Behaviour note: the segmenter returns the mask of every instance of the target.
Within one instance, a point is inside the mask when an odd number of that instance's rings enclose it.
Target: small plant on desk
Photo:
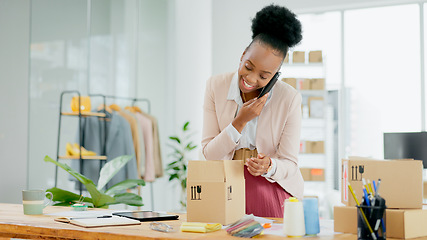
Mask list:
[[[55,187],[47,190],[48,192],[52,192],[54,196],[52,200],[56,202],[55,206],[70,206],[77,202],[86,204],[92,207],[101,208],[108,208],[108,205],[119,204],[123,203],[132,206],[143,206],[142,197],[134,193],[124,192],[125,190],[134,188],[138,186],[145,186],[145,181],[141,179],[128,179],[116,184],[110,188],[104,191],[102,190],[106,185],[128,161],[132,159],[132,156],[124,155],[107,162],[102,168],[98,182],[98,186],[96,186],[92,180],[77,172],[67,165],[54,160],[48,156],[44,157],[44,161],[53,163],[68,172],[84,185],[91,196],[91,198],[85,196],[82,200],[80,195]]]

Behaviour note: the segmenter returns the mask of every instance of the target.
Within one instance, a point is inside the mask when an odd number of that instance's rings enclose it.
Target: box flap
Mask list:
[[[209,182],[225,182],[225,176],[224,161],[220,160],[213,160],[201,161],[193,160],[188,162],[188,173],[187,177],[188,181]]]
[[[225,179],[223,180],[228,181],[244,179],[244,169],[243,160],[231,160],[233,161],[228,160],[224,160],[224,165]]]

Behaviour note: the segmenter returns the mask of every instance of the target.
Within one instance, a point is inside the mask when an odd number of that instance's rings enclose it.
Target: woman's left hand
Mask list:
[[[271,159],[263,154],[258,154],[257,158],[254,158],[254,157],[246,159],[245,164],[246,165],[249,172],[250,173],[254,176],[259,176],[266,173],[271,163]]]

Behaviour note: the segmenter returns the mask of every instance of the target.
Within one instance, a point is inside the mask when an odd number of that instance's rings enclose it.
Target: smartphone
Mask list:
[[[268,84],[262,89],[260,95],[259,93],[258,99],[260,98],[270,91],[278,79],[281,73],[280,72],[276,72],[275,74]]]
[[[146,221],[153,221],[172,220],[176,220],[180,217],[177,215],[173,215],[161,213],[153,211],[132,211],[128,212],[119,212],[113,213],[113,215],[122,216],[120,217],[125,217],[141,221],[141,222]]]

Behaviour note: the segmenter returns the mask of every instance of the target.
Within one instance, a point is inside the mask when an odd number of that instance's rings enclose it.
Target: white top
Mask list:
[[[231,123],[226,127],[227,133],[234,142],[238,144],[235,149],[238,150],[243,148],[247,148],[252,150],[256,148],[256,131],[257,127],[258,117],[251,120],[246,124],[241,133],[238,132]],[[236,72],[233,77],[229,90],[227,100],[234,100],[238,105],[238,107],[235,116],[237,116],[238,111],[243,107],[243,101],[241,97],[240,92],[238,80],[238,73]],[[275,159],[271,158],[271,167],[270,171],[262,175],[263,177],[270,178],[275,172],[277,167]],[[272,90],[266,100],[265,106],[268,104],[272,96]]]

